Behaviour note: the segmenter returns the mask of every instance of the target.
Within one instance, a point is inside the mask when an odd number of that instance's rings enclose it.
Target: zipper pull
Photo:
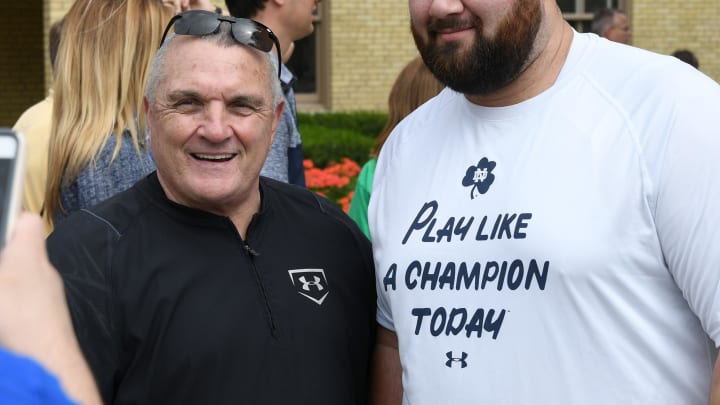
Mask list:
[[[259,255],[255,250],[251,248],[247,242],[245,242],[244,245],[245,250],[252,256],[259,256]]]

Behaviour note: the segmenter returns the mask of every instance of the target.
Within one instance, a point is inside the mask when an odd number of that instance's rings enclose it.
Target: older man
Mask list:
[[[49,237],[50,258],[63,275],[77,335],[107,404],[365,404],[368,367],[373,338],[375,293],[370,247],[361,231],[332,203],[306,190],[258,176],[283,108],[276,55],[267,51],[278,43],[270,30],[251,20],[237,19],[203,11],[189,11],[174,17],[175,34],[164,42],[154,62],[145,101],[157,171],[123,194],[69,218]]]
[[[380,155],[368,214],[379,285],[377,370],[379,403],[424,405],[447,404],[600,404],[708,405],[711,389],[720,390],[720,373],[712,379],[720,337],[720,135],[720,85],[676,59],[575,32],[563,17],[556,0],[409,0],[413,39],[428,67],[448,88],[398,124]]]
[[[595,12],[591,24],[591,31],[596,34],[612,41],[627,44],[631,43],[632,33],[627,14],[622,11],[615,9],[606,8]]]

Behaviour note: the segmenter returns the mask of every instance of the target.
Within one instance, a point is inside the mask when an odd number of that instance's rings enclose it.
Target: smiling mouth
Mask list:
[[[445,28],[437,30],[438,33],[443,34],[450,34],[452,33],[464,31],[473,28],[471,27],[454,27],[450,28]]]
[[[213,155],[208,154],[192,153],[191,156],[196,159],[199,160],[213,162],[225,162],[230,160],[236,156],[236,154],[211,154]]]

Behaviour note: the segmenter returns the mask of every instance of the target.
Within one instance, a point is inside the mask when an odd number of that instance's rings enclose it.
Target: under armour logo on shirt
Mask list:
[[[296,269],[288,271],[292,284],[297,289],[299,294],[322,306],[323,301],[327,298],[329,291],[328,282],[325,276],[323,269]]]
[[[446,354],[448,360],[444,363],[447,367],[452,368],[455,363],[459,363],[460,367],[463,368],[467,367],[468,363],[467,362],[468,354],[465,352],[461,352],[461,357],[454,357],[453,352],[449,350]]]

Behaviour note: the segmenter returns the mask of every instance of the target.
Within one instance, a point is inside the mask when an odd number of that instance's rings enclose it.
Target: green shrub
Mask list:
[[[315,166],[323,168],[332,162],[340,163],[343,157],[348,157],[362,166],[369,158],[370,152],[374,144],[375,140],[356,131],[347,129],[327,127],[315,124],[304,124],[300,123],[299,128],[302,137],[303,153],[305,159],[310,159],[314,162]]]
[[[382,129],[387,119],[387,114],[378,112],[347,112],[343,113],[298,113],[298,125],[302,138],[304,158],[312,160],[316,167],[325,168],[330,162],[340,162],[344,157],[348,157],[362,166],[368,159],[375,142],[376,137]]]
[[[298,119],[299,125],[315,125],[327,127],[354,131],[364,136],[375,139],[385,124],[387,119],[387,114],[379,112],[345,112],[343,113],[298,113]]]

